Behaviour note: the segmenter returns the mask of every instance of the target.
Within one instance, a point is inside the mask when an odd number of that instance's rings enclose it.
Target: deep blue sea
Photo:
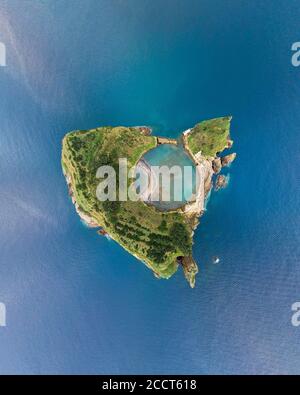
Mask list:
[[[0,373],[300,373],[300,327],[291,326],[291,304],[300,300],[300,192],[299,187],[300,69],[291,65],[291,45],[300,39],[300,0],[81,0],[0,1],[0,40],[7,49],[7,67],[0,67],[0,300],[7,305],[7,327],[0,327]],[[194,254],[200,268],[195,289],[190,289],[180,270],[168,281],[155,279],[149,270],[115,243],[99,236],[81,223],[70,201],[60,164],[61,140],[67,131],[106,125],[153,125],[160,135],[174,137],[200,120],[232,114],[232,135],[238,157],[230,169],[230,183],[227,189],[212,194],[195,235]],[[220,256],[220,263],[214,266],[211,261],[213,255]]]

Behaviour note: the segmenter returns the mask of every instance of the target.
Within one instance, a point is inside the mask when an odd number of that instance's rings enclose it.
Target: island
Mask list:
[[[190,286],[194,287],[198,267],[192,255],[193,237],[194,231],[199,223],[199,219],[205,210],[205,201],[215,182],[219,180],[214,189],[219,189],[225,185],[224,177],[217,177],[224,166],[229,166],[237,154],[229,154],[221,156],[222,151],[231,148],[233,143],[230,137],[230,127],[231,117],[227,116],[200,122],[192,128],[184,131],[178,139],[171,139],[152,135],[149,127],[143,126],[127,127],[121,126],[115,127],[107,126],[99,127],[94,129],[73,131],[65,135],[62,142],[62,167],[68,186],[70,196],[81,219],[91,227],[98,228],[98,234],[107,235],[118,243],[130,253],[152,270],[156,277],[168,279],[181,267]],[[128,168],[135,168],[145,153],[161,144],[171,144],[180,145],[191,158],[201,177],[202,181],[193,200],[176,209],[163,211],[143,200],[133,201],[129,200],[101,201],[97,198],[96,190],[99,182],[96,176],[97,170],[100,166],[112,166],[115,170],[118,178],[119,166],[118,162],[119,158],[127,158]]]

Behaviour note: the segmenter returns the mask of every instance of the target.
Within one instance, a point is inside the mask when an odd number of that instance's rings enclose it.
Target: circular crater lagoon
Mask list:
[[[161,144],[146,153],[139,161],[136,168],[140,175],[147,178],[147,182],[144,185],[143,192],[141,198],[146,202],[153,205],[159,209],[164,211],[176,209],[184,205],[189,201],[192,200],[195,193],[196,183],[196,169],[193,162],[181,145],[165,144]]]

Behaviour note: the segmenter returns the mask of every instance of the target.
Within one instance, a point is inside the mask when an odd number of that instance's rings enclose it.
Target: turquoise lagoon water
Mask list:
[[[171,210],[182,206],[187,202],[193,199],[195,195],[196,183],[196,170],[193,162],[189,156],[185,152],[182,146],[178,146],[169,144],[162,144],[149,151],[143,156],[142,160],[146,162],[150,169],[155,173],[154,167],[158,167],[163,171],[164,165],[172,174],[167,183],[162,177],[156,177],[157,187],[157,196],[153,195],[150,199],[150,203],[162,210]]]
[[[0,299],[7,307],[7,326],[0,329],[0,373],[300,373],[300,329],[291,325],[291,304],[300,299],[300,264],[299,123],[300,68],[291,66],[291,44],[299,40],[300,1],[182,0],[19,1],[2,0],[0,4],[0,39],[7,47],[7,66],[0,69]],[[70,201],[60,164],[61,139],[67,131],[106,125],[155,125],[155,134],[174,137],[201,120],[229,114],[233,115],[232,132],[237,159],[230,169],[231,180],[227,189],[212,193],[204,215],[194,237],[193,255],[201,267],[195,289],[190,289],[180,271],[169,281],[155,279],[149,270],[115,243],[104,238],[82,225]],[[211,264],[214,255],[221,257],[218,265]]]

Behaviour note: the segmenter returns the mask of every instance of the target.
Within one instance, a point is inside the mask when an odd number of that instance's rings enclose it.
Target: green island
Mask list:
[[[178,140],[152,136],[150,128],[144,126],[130,127],[116,127],[106,126],[88,130],[71,131],[63,138],[62,147],[62,168],[67,181],[70,196],[80,217],[90,226],[100,228],[98,234],[107,234],[129,252],[151,269],[158,278],[169,278],[177,271],[178,266],[182,266],[185,276],[191,287],[195,286],[195,277],[198,271],[198,266],[192,256],[193,234],[199,222],[199,217],[204,213],[205,199],[213,186],[213,176],[221,171],[223,166],[227,166],[235,159],[235,153],[220,157],[220,153],[227,148],[231,148],[233,142],[230,138],[230,125],[231,117],[223,117],[202,122],[182,133]],[[97,170],[100,166],[109,165],[114,168],[118,180],[119,158],[127,158],[129,168],[135,167],[144,154],[151,149],[155,148],[159,144],[181,144],[186,152],[192,159],[196,167],[199,166],[202,182],[194,200],[177,209],[166,211],[162,211],[151,205],[141,200],[137,201],[98,201],[96,191],[99,181],[96,177]],[[226,186],[226,177],[222,175],[216,175],[215,190]]]

